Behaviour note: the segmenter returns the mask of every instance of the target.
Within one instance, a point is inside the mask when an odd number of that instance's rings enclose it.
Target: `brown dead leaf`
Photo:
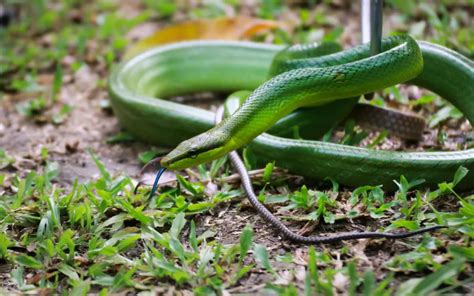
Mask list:
[[[74,259],[75,262],[79,263],[79,265],[85,265],[89,263],[89,260],[87,258],[80,256],[75,256]]]
[[[44,279],[48,279],[55,275],[57,273],[50,273],[46,272],[46,273],[39,272],[34,274],[32,273],[26,275],[26,283],[29,284],[37,284],[40,280]]]

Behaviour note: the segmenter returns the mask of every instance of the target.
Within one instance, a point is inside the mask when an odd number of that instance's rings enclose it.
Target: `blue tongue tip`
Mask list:
[[[159,169],[155,178],[152,189],[150,193],[150,198],[154,196],[156,192],[158,186],[158,182],[161,176],[164,172],[167,169],[163,167]]]

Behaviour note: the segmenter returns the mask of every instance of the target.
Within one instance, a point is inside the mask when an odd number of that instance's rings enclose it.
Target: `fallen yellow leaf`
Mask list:
[[[150,48],[169,43],[190,40],[244,40],[249,39],[256,34],[283,26],[278,21],[266,20],[243,16],[237,17],[225,17],[213,19],[205,19],[188,21],[178,24],[169,26],[157,31],[150,36],[140,41],[127,50],[125,54],[125,59],[128,59]]]

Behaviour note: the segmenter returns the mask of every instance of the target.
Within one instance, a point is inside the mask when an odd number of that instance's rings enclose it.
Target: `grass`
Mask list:
[[[149,189],[143,188],[134,194],[135,180],[129,176],[109,171],[93,151],[88,152],[100,175],[81,182],[76,180],[71,186],[60,185],[61,164],[50,159],[52,152],[43,147],[36,166],[29,170],[17,165],[22,159],[12,151],[0,150],[0,273],[3,280],[2,292],[12,291],[77,295],[96,293],[103,295],[121,291],[149,291],[162,292],[172,289],[203,295],[257,291],[280,295],[334,295],[345,291],[350,295],[418,295],[472,292],[474,252],[474,195],[456,193],[456,185],[468,172],[461,167],[453,178],[439,185],[436,191],[423,190],[423,180],[408,180],[402,176],[396,182],[398,189],[395,193],[385,192],[382,186],[363,186],[349,190],[332,181],[322,187],[309,180],[296,181],[270,163],[253,179],[261,200],[280,218],[310,234],[315,228],[333,232],[350,225],[371,231],[416,230],[426,224],[447,224],[450,228],[431,235],[426,234],[419,238],[394,242],[375,241],[352,242],[334,246],[286,246],[277,252],[263,230],[269,226],[258,222],[244,226],[236,238],[216,227],[205,227],[203,219],[217,219],[221,208],[235,207],[242,191],[232,180],[232,169],[223,159],[178,176],[176,186],[161,188],[159,195],[149,198]],[[25,98],[16,103],[18,112],[29,121],[46,122],[61,126],[75,108],[61,101],[60,94],[67,76],[86,66],[106,73],[120,57],[128,41],[123,34],[148,19],[169,23],[178,12],[184,12],[187,18],[212,17],[224,14],[229,9],[241,10],[238,1],[218,1],[185,9],[171,1],[144,1],[139,14],[130,18],[121,17],[116,3],[98,0],[91,5],[65,1],[37,1],[28,8],[35,17],[23,17],[7,29],[0,29],[0,37],[9,44],[0,60],[2,101],[10,100],[9,94],[22,94]],[[464,24],[464,4],[442,1],[438,4],[415,4],[393,0],[386,3],[390,14],[396,9],[394,31],[408,31],[414,36],[446,45],[472,57],[474,37]],[[264,1],[252,9],[256,15],[266,18],[282,17],[292,10],[301,21],[293,33],[278,31],[260,39],[270,38],[275,43],[322,41],[341,41],[345,28],[334,22],[329,12],[340,7],[327,4],[290,9],[279,1]],[[372,100],[374,104],[385,104],[384,98],[390,97],[398,105],[435,110],[429,125],[439,129],[439,141],[445,139],[442,123],[460,118],[459,111],[429,93],[413,101],[393,87]],[[339,142],[352,145],[360,143],[368,136],[351,122],[347,122]],[[145,162],[164,151],[153,148],[136,155],[139,161]],[[128,133],[121,133],[107,139],[111,144],[134,141]],[[51,73],[51,82],[46,88],[38,80],[41,73]],[[243,155],[250,170],[256,169],[251,153],[247,150]],[[384,141],[387,135],[382,133],[367,144],[373,148]],[[81,21],[74,21],[74,11],[81,11]],[[65,66],[62,60],[71,55],[74,60]],[[106,83],[97,80],[97,87],[103,90]],[[246,213],[245,202],[240,202],[241,213]],[[226,234],[232,239],[223,243]]]
[[[58,164],[47,163],[42,172],[31,172],[24,178],[14,175],[2,175],[2,186],[8,181],[13,194],[4,194],[0,204],[0,218],[2,230],[0,237],[0,259],[12,265],[11,280],[21,292],[38,288],[80,295],[93,291],[104,293],[115,292],[128,288],[147,290],[158,284],[193,290],[197,294],[218,293],[233,287],[252,270],[260,270],[268,275],[269,280],[265,288],[283,295],[298,295],[296,284],[274,285],[282,276],[269,259],[269,253],[265,245],[253,242],[253,231],[250,225],[244,228],[237,244],[222,244],[213,239],[214,234],[207,230],[197,235],[195,217],[231,200],[240,189],[206,196],[203,182],[190,182],[180,176],[178,188],[169,188],[150,200],[147,189],[133,195],[133,180],[125,176],[112,176],[96,156],[92,155],[101,174],[99,178],[82,184],[76,183],[68,190],[56,187],[54,180],[58,175]],[[353,209],[357,205],[362,206],[375,221],[399,213],[399,217],[384,229],[389,230],[396,228],[419,229],[422,219],[452,226],[440,236],[425,235],[420,243],[408,242],[410,251],[395,255],[384,264],[389,279],[397,273],[419,273],[431,269],[431,274],[404,282],[398,290],[402,295],[425,294],[441,286],[447,291],[449,286],[453,291],[472,278],[470,262],[474,261],[474,248],[467,243],[474,235],[474,196],[463,198],[454,193],[455,185],[467,171],[460,169],[453,182],[441,184],[439,190],[426,194],[411,188],[421,182],[409,182],[402,177],[399,183],[400,188],[393,200],[387,200],[379,187],[364,186],[355,189],[350,197],[342,201],[352,205],[351,210],[338,216],[334,215],[336,200],[328,197],[338,193],[330,190],[323,192],[308,190],[306,185],[278,202],[289,202],[281,211],[292,213],[288,219],[296,217],[300,220],[320,220],[332,224],[337,219],[356,219],[361,213]],[[335,277],[348,279],[348,289],[370,295],[384,295],[395,291],[388,280],[378,281],[371,270],[359,275],[351,249],[339,249],[339,255],[348,258],[336,269],[333,251],[317,251],[311,246],[307,251],[307,266],[304,272],[304,292],[308,295],[314,293],[333,294]],[[440,212],[435,210],[432,203],[445,194],[454,194],[460,203],[459,210],[452,212]],[[446,240],[452,237],[464,237],[462,242],[446,246]],[[276,261],[288,261],[294,256],[291,252]]]

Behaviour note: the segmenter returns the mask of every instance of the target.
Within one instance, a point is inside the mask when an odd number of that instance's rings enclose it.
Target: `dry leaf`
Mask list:
[[[204,19],[189,21],[167,27],[157,31],[152,35],[140,41],[126,51],[125,56],[126,60],[150,48],[169,43],[190,40],[208,40],[212,39],[227,40],[237,40],[248,39],[259,33],[280,27],[283,25],[275,21],[248,17],[243,16],[237,17],[223,17],[210,20]]]

